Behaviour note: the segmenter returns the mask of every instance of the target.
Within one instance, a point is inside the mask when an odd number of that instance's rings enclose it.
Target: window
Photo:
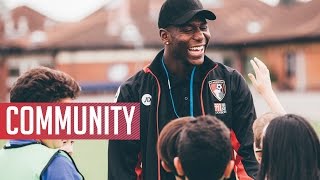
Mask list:
[[[20,71],[19,68],[10,68],[9,71],[9,77],[18,77],[20,75]]]
[[[297,62],[296,61],[297,57],[295,52],[287,52],[285,55],[285,67],[286,65],[285,71],[286,75],[288,78],[293,77],[295,77],[296,73]]]
[[[225,57],[223,60],[223,64],[230,67],[233,67],[233,60],[229,57]]]

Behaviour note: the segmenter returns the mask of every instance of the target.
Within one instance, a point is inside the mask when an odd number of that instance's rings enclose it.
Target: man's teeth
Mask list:
[[[203,46],[195,46],[197,47],[193,47],[189,48],[189,50],[194,51],[199,51],[203,50]]]

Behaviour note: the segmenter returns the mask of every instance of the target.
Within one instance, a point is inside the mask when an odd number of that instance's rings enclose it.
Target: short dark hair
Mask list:
[[[189,117],[183,117],[171,121],[162,129],[160,135],[158,139],[157,148],[158,155],[161,160],[167,165],[170,170],[175,171],[175,169],[173,161],[175,157],[177,157],[178,146],[178,142],[180,135],[180,133],[187,122],[195,118]]]
[[[201,116],[197,118],[186,123],[180,135],[178,146],[178,157],[179,157],[184,171],[189,180],[206,179],[212,179],[212,180],[221,178],[228,164],[232,157],[232,148],[230,138],[230,132],[226,125],[216,117],[207,115],[208,116]]]
[[[12,87],[10,91],[10,102],[57,102],[65,98],[70,98],[74,99],[79,95],[80,91],[80,87],[76,81],[69,75],[63,72],[44,67],[38,67],[40,68],[35,68],[28,71],[21,75],[17,80]]]
[[[292,114],[287,114],[276,118],[271,121],[266,130],[263,142],[263,147],[261,166],[258,176],[258,180],[282,180],[286,179],[295,180],[300,180],[304,179],[313,180],[320,180],[320,144],[318,136],[310,124],[303,117]]]

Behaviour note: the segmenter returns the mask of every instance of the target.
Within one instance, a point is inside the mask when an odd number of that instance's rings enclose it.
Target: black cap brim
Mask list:
[[[175,22],[171,24],[176,25],[180,25],[184,24],[193,18],[194,16],[199,15],[200,15],[206,19],[211,20],[215,20],[216,18],[215,14],[212,12],[208,10],[200,9],[196,10],[190,11],[189,12],[180,17],[176,20],[175,21]]]

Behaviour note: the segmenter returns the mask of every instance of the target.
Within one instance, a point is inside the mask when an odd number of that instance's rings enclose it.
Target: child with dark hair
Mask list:
[[[318,136],[310,124],[304,118],[297,115],[287,114],[276,118],[271,121],[266,129],[263,140],[263,149],[261,167],[258,176],[258,180],[320,180],[320,144]]]
[[[174,120],[167,124],[161,132],[158,143],[158,152],[159,156],[162,161],[162,166],[169,172],[175,172],[176,178],[177,179],[195,180],[200,179],[217,180],[225,178],[229,178],[234,166],[234,161],[231,160],[232,152],[230,137],[230,132],[224,123],[215,117],[207,115],[209,116],[202,116],[195,118],[178,119],[178,121]]]
[[[67,74],[63,72],[44,67],[40,67],[38,68],[32,69],[21,75],[18,79],[14,84],[10,91],[10,102],[61,102],[61,101],[74,99],[79,96],[80,91],[80,87],[76,81],[72,77]]]
[[[189,121],[195,118],[191,117],[182,117],[184,118],[179,118],[172,121],[165,126],[161,132],[158,140],[157,147],[158,155],[161,160],[161,164],[164,169],[168,172],[173,172],[176,176],[177,174],[174,165],[173,161],[176,156],[177,158],[178,143],[178,139],[179,141],[180,134],[185,124]]]
[[[0,150],[0,165],[1,179],[19,180],[23,179],[48,180],[77,180],[84,179],[80,172],[78,170],[71,156],[65,151],[59,150],[63,145],[63,140],[41,139],[33,140],[12,140],[8,141],[4,148]],[[59,103],[69,102],[80,94],[80,87],[76,81],[70,76],[60,71],[55,70],[43,67],[39,67],[28,71],[21,76],[20,76],[11,89],[10,94],[10,101],[13,102],[61,102]]]
[[[223,178],[229,178],[231,172],[232,172],[234,163],[231,159],[232,153],[232,149],[230,137],[230,132],[224,123],[215,117],[211,116],[201,116],[193,120],[189,121],[185,126],[181,132],[178,144],[178,157],[175,158],[174,163],[175,163],[178,175],[182,176],[185,175],[188,180],[196,180],[200,179],[217,180]]]

